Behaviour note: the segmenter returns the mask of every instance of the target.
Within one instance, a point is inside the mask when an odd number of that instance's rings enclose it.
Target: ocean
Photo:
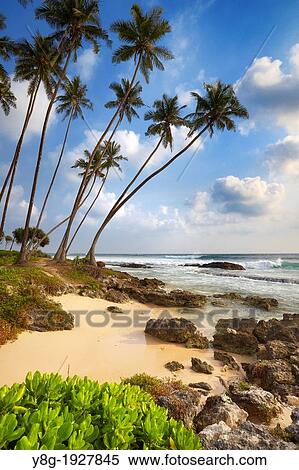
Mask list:
[[[207,294],[231,292],[236,292],[241,294],[274,297],[278,300],[283,311],[299,313],[299,254],[163,254],[97,254],[97,259],[105,262],[108,267],[128,272],[138,277],[155,277],[164,281],[169,288],[177,288],[186,289],[194,292]],[[205,269],[194,267],[184,267],[185,263],[207,263],[213,261],[228,261],[241,264],[245,267],[246,271],[228,271],[217,269]],[[128,268],[120,267],[119,263],[137,263],[147,266],[140,268]]]

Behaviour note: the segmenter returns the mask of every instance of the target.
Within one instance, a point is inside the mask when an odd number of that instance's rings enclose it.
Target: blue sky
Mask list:
[[[219,133],[203,142],[181,178],[180,176],[194,151],[187,153],[166,172],[147,185],[106,229],[98,245],[98,252],[275,252],[298,252],[299,109],[299,0],[290,0],[286,3],[276,0],[251,1],[185,0],[178,2],[167,0],[156,2],[143,0],[138,3],[146,9],[158,4],[163,7],[174,31],[162,42],[175,54],[175,59],[165,65],[165,72],[153,72],[148,85],[139,77],[143,87],[143,101],[149,106],[164,93],[175,95],[191,110],[190,90],[202,92],[202,81],[212,82],[218,79],[235,85],[240,78],[237,94],[250,113],[249,122],[241,122],[236,133]],[[70,67],[69,76],[79,73],[88,87],[88,95],[94,104],[94,112],[85,112],[85,118],[94,134],[102,131],[111,114],[102,105],[113,97],[108,84],[131,75],[133,64],[112,65],[111,56],[118,43],[117,38],[111,33],[112,50],[103,45],[99,56],[94,56],[88,45],[79,52],[78,62]],[[77,252],[87,249],[94,233],[122,188],[148,154],[156,141],[145,138],[146,124],[142,119],[123,123],[116,137],[129,161],[123,165],[123,175],[112,174],[99,202],[71,250]],[[45,230],[67,215],[79,181],[71,166],[85,148],[92,148],[94,139],[84,122],[78,120],[73,124],[62,168],[47,208],[43,226]],[[41,127],[47,99],[41,94],[26,139],[16,180],[6,233],[23,224]],[[7,118],[0,111],[0,172],[2,177],[13,152],[26,106],[26,83],[12,83],[18,99],[18,108]],[[0,0],[0,10],[7,18],[7,34],[16,39],[30,36],[31,32],[49,33],[46,23],[34,20],[34,7],[23,8],[15,1],[6,2]],[[62,143],[65,124],[54,112],[48,132],[35,207],[36,218]],[[114,20],[128,17],[132,0],[114,0],[112,9],[110,0],[101,3],[103,27],[107,29]],[[171,153],[163,151],[159,154],[149,171],[167,158]],[[178,131],[175,135],[177,150],[184,145],[185,134]],[[50,251],[55,249],[62,232],[58,231],[51,238]],[[7,70],[13,74],[13,63],[6,63]],[[271,29],[272,33],[260,50]]]

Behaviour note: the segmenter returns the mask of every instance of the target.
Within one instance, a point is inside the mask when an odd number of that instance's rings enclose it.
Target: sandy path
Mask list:
[[[208,382],[213,386],[214,392],[221,392],[223,388],[217,376],[221,376],[225,380],[229,380],[237,373],[223,370],[222,365],[213,359],[213,350],[191,350],[177,344],[163,343],[144,334],[144,325],[113,326],[110,321],[106,327],[92,326],[86,321],[86,312],[80,316],[80,325],[70,331],[48,332],[23,332],[15,342],[6,344],[0,348],[0,385],[22,381],[28,371],[60,372],[63,376],[77,374],[81,376],[86,376],[102,381],[118,381],[123,377],[127,377],[142,372],[161,377],[172,377],[176,376],[163,367],[165,363],[172,360],[176,360],[184,364],[185,369],[175,374],[185,383],[203,381]],[[103,311],[108,305],[118,305],[104,300],[87,298],[72,294],[68,294],[55,299],[60,302],[65,310],[72,311]],[[192,371],[190,367],[190,360],[192,356],[206,360],[215,367],[213,375],[200,374]],[[125,315],[126,321],[130,323],[133,316],[132,309],[149,309],[138,303],[119,304],[122,309],[131,311],[130,315]],[[103,320],[103,316],[98,314],[91,317],[91,321],[98,322]],[[248,358],[235,356],[238,361],[246,362]],[[157,316],[160,310],[151,311],[151,316]],[[119,314],[118,320],[124,314]]]

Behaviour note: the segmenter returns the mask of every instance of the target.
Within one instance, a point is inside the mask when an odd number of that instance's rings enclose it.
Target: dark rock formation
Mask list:
[[[209,262],[211,263],[198,264],[194,264],[190,263],[184,264],[184,266],[189,267],[208,268],[228,270],[245,270],[245,269],[242,265],[234,263],[228,262]]]
[[[208,397],[204,406],[202,410],[195,416],[194,421],[194,425],[196,432],[201,432],[205,427],[222,421],[231,428],[239,426],[242,422],[246,420],[248,415],[246,411],[242,409],[235,403],[231,399],[228,395],[224,394],[218,396],[214,396]]]
[[[229,354],[225,352],[219,351],[214,351],[214,359],[219,361],[221,362],[229,368],[232,369],[239,370],[240,368],[238,364],[234,358]]]
[[[164,367],[172,372],[179,371],[177,370],[184,369],[184,365],[176,361],[170,361],[172,362],[167,362],[164,366]]]
[[[174,387],[170,393],[166,395],[162,395],[155,398],[155,402],[160,406],[164,407],[168,409],[168,416],[178,420],[182,420],[187,427],[192,427],[194,417],[198,412],[201,406],[201,395],[198,391],[186,388],[182,389],[182,388],[175,389]]]
[[[191,367],[195,372],[207,374],[212,374],[213,370],[214,370],[213,366],[209,364],[205,361],[201,361],[200,359],[192,357],[191,360],[192,367],[191,365]]]
[[[196,383],[191,383],[190,382],[189,387],[206,391],[211,391],[212,389],[211,385],[205,382],[198,382]]]
[[[185,344],[186,346],[186,348],[190,348],[190,349],[194,348],[199,349],[205,349],[209,348],[209,342],[208,338],[204,336],[198,331],[188,338]]]
[[[286,428],[286,432],[289,434],[291,439],[294,443],[299,444],[299,408],[295,408],[292,412],[291,416],[292,422],[292,424]]]
[[[189,320],[182,318],[161,318],[159,319],[149,319],[146,325],[145,333],[158,338],[164,341],[168,342],[183,343],[187,343],[189,339],[194,345],[195,339],[198,348],[201,344],[203,347],[208,343],[208,339],[204,337],[198,332],[195,324]]]
[[[214,335],[214,340],[213,344],[214,348],[220,349],[234,353],[251,355],[255,354],[258,349],[258,342],[256,338],[252,334],[245,332],[229,328],[216,330],[216,332]]]
[[[125,311],[121,308],[117,306],[108,306],[106,310],[112,313],[125,313]]]

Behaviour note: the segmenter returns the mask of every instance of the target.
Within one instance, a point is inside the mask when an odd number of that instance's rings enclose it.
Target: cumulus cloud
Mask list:
[[[0,133],[13,140],[15,140],[19,137],[27,109],[28,103],[27,89],[28,85],[26,82],[16,82],[12,81],[12,91],[17,99],[17,109],[11,109],[10,114],[7,116],[0,112]],[[42,128],[44,117],[48,104],[48,99],[42,86],[38,94],[34,110],[29,123],[25,138],[28,139],[35,135],[40,134]],[[54,109],[50,115],[49,126],[54,123],[56,119]]]
[[[245,76],[238,85],[238,94],[241,100],[248,107],[252,121],[261,120],[268,125],[274,121],[275,124],[286,129],[287,133],[295,133],[299,131],[299,44],[295,44],[290,50],[288,60],[289,73],[284,73],[283,68],[284,64],[281,60],[266,56],[255,60]],[[249,124],[253,128],[255,124]]]
[[[282,174],[288,177],[298,178],[299,174],[299,135],[289,135],[273,144],[268,145],[265,153],[268,164],[271,172],[275,174]]]
[[[99,56],[93,52],[92,48],[88,48],[83,51],[78,57],[77,61],[75,65],[75,69],[82,79],[87,81],[91,79],[93,76],[97,65],[99,60]]]
[[[234,213],[243,215],[249,217],[261,216],[267,214],[279,206],[284,195],[284,185],[277,183],[268,183],[259,177],[241,179],[234,176],[228,176],[223,178],[218,178],[214,184],[211,193],[212,200],[219,205],[221,211],[225,213]]]

